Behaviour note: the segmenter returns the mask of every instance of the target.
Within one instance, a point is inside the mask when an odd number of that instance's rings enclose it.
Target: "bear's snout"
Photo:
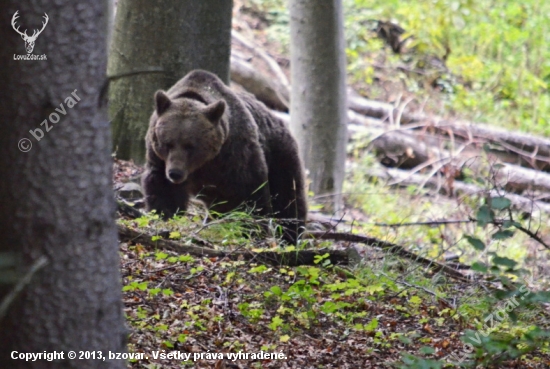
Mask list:
[[[176,169],[171,169],[169,170],[168,171],[168,179],[174,183],[178,184],[182,182],[186,179],[184,171]]]

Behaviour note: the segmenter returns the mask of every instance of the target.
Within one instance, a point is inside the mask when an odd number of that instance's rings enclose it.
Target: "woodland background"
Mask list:
[[[271,235],[260,232],[260,221],[246,211],[236,211],[206,223],[207,212],[199,205],[167,222],[143,211],[139,181],[144,147],[142,139],[152,107],[152,95],[139,92],[161,88],[190,68],[218,68],[233,88],[249,90],[292,126],[291,16],[288,7],[309,1],[245,0],[194,3],[163,0],[163,9],[150,1],[120,1],[106,12],[102,2],[76,4],[44,0],[32,3],[9,1],[1,5],[0,77],[5,82],[0,105],[2,152],[0,156],[0,330],[0,367],[54,367],[57,363],[12,361],[10,351],[87,350],[139,353],[161,350],[199,353],[284,352],[287,360],[229,360],[213,356],[194,362],[157,359],[97,362],[92,360],[62,362],[66,367],[167,368],[193,367],[270,368],[549,368],[549,295],[550,125],[550,27],[548,20],[550,5],[543,1],[466,0],[396,1],[345,0],[328,2],[342,14],[345,60],[346,104],[334,124],[347,129],[341,190],[330,193],[311,191],[308,232],[298,246],[281,245],[275,226]],[[31,30],[46,8],[51,22],[37,41],[35,54],[48,54],[48,62],[24,64],[11,60],[14,50],[22,50],[22,39],[9,27],[11,16],[19,8]],[[19,152],[14,144],[42,121],[75,87],[82,91],[82,101],[27,153]],[[194,31],[199,24],[180,15],[186,5],[223,30],[216,36]],[[152,46],[149,54],[131,58],[132,44],[116,43],[124,35]],[[146,22],[170,24],[181,32],[151,32]],[[226,62],[202,51],[208,48],[227,54]],[[338,198],[342,207],[336,210],[327,203]],[[184,63],[165,72],[174,59]],[[140,60],[158,60],[158,64],[140,65]],[[113,186],[118,208],[114,218]]]

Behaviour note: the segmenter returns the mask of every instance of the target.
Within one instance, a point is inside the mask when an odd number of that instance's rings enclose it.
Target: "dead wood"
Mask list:
[[[277,252],[267,251],[263,252],[237,251],[230,252],[192,245],[183,245],[177,242],[163,239],[152,241],[152,236],[148,234],[139,232],[123,225],[118,225],[118,231],[120,242],[138,243],[153,250],[158,248],[173,251],[179,254],[188,254],[199,257],[208,257],[227,258],[233,260],[244,260],[262,262],[276,266],[283,265],[289,266],[310,265],[315,265],[316,258],[326,255],[333,265],[348,265],[350,257],[356,249],[350,247],[348,251],[323,249],[319,250],[306,250],[287,252]],[[406,250],[401,246],[374,238],[346,233],[311,232],[307,235],[317,239],[355,242],[379,248],[409,259],[431,268],[437,272],[442,272],[456,279],[467,280],[463,274],[447,266],[422,257]]]
[[[231,79],[272,109],[284,112],[288,112],[290,93],[288,85],[279,79],[278,81],[271,81],[254,67],[251,63],[243,59],[243,55],[240,55],[237,51],[232,51],[231,60]],[[391,122],[398,121],[405,123],[415,122],[418,119],[404,113],[399,109],[395,109],[393,105],[366,99],[352,92],[348,93],[348,106],[350,110],[366,117],[374,118],[383,121],[387,120]],[[358,116],[353,119],[361,119]]]
[[[423,127],[444,137],[449,137],[453,140],[462,141],[471,141],[479,144],[488,143],[496,146],[490,149],[493,155],[498,156],[501,161],[541,170],[550,171],[550,139],[540,137],[490,126],[485,124],[462,121],[453,121],[421,114],[414,115],[406,112],[403,105],[396,107],[391,104],[370,100],[362,97],[351,91],[348,96],[349,108],[357,113],[397,125],[404,124],[421,123]]]
[[[267,106],[272,109],[284,112],[288,112],[289,103],[278,90],[276,86],[268,80],[249,63],[232,54],[231,59],[230,71],[232,81],[240,85],[246,90],[254,95],[257,99],[261,101]]]
[[[428,132],[409,129],[405,126],[393,129],[376,119],[364,117],[352,111],[348,111],[350,138],[368,136],[370,140],[364,149],[372,149],[380,163],[387,167],[405,169],[413,169],[414,173],[399,175],[400,179],[410,174],[414,174],[421,169],[432,167],[432,174],[450,171],[446,166],[450,164],[454,172],[451,179],[455,189],[470,194],[478,193],[483,190],[476,186],[466,184],[454,179],[460,177],[463,168],[467,167],[478,173],[486,172],[490,174],[488,179],[493,186],[501,188],[510,193],[522,194],[526,192],[537,192],[537,199],[550,199],[550,174],[521,166],[499,162],[500,156],[496,156],[493,152],[484,152],[482,148],[472,143],[464,142],[450,142],[447,137],[432,134]],[[411,177],[412,184],[427,184],[429,188],[434,188],[433,182],[426,183],[428,176]],[[533,200],[520,197],[516,199],[519,208],[526,209]],[[279,112],[273,113],[289,125],[290,119],[288,114]],[[451,146],[455,145],[452,152],[441,148]],[[543,200],[536,203],[543,206]],[[485,155],[487,160],[481,160]],[[441,184],[440,180],[434,181]]]
[[[400,124],[403,123],[411,123],[419,121],[421,117],[417,117],[411,114],[404,112],[404,107],[396,107],[391,104],[367,99],[362,97],[353,91],[351,89],[348,93],[348,108],[353,111],[360,114],[392,123]]]
[[[289,100],[289,96],[290,84],[285,74],[277,62],[259,47],[256,46],[235,30],[232,30],[231,37],[232,35],[232,39],[236,41],[251,52],[259,57],[267,64],[282,86],[287,92],[283,95],[285,99]]]
[[[425,142],[425,138],[413,133],[394,131],[381,131],[374,140],[372,140],[369,144],[380,163],[387,167],[395,167],[405,169],[411,169],[430,161],[435,158],[449,155],[443,153]],[[372,128],[371,131],[376,132]]]
[[[317,239],[344,241],[359,243],[378,248],[396,255],[401,256],[430,268],[435,271],[444,273],[453,278],[463,281],[469,280],[460,272],[452,268],[416,254],[405,249],[402,246],[385,241],[380,240],[375,238],[347,233],[335,233],[315,232],[311,232],[308,234]]]
[[[117,199],[117,211],[119,215],[127,217],[133,219],[143,216],[143,214],[139,210],[123,201],[119,199]]]
[[[385,168],[387,169],[372,170],[367,174],[374,178],[386,180],[390,186],[396,186],[405,187],[413,185],[430,188],[444,195],[456,197],[464,195],[471,195],[495,197],[503,196],[509,199],[512,203],[513,207],[527,213],[532,213],[536,211],[546,212],[550,212],[550,204],[540,201],[528,197],[510,193],[503,190],[487,189],[472,184],[468,184],[458,181],[450,180],[439,175],[435,176],[431,176],[413,173],[397,169]]]
[[[365,99],[352,90],[348,91],[348,106],[351,111],[359,114],[348,113],[351,121],[361,120],[360,115],[377,119],[395,126],[414,123],[421,124],[423,129],[428,129],[437,134],[459,144],[466,142],[474,142],[478,144],[489,143],[494,146],[489,149],[490,153],[502,162],[540,170],[550,171],[550,139],[542,138],[527,134],[510,131],[486,125],[463,121],[453,121],[423,114],[412,114],[406,111],[406,103],[395,106],[391,104]],[[260,48],[248,41],[237,32],[233,30],[232,35],[233,39],[251,53],[262,59],[269,67],[276,80],[272,81],[265,77],[250,64],[243,60],[239,60],[236,52],[232,58],[232,72],[235,76],[234,80],[269,106],[280,111],[288,111],[289,102],[289,83],[287,78],[278,63]],[[402,156],[396,163],[404,161]],[[390,153],[389,157],[396,155]],[[236,79],[241,78],[241,83]]]
[[[500,188],[504,188],[506,191],[520,194],[525,192],[538,193],[543,197],[550,199],[550,174],[546,172],[534,170],[516,165],[497,163],[497,165],[492,165],[489,174],[491,183]],[[471,167],[476,167],[475,162],[464,163]]]
[[[289,266],[310,265],[317,265],[315,262],[317,257],[328,254],[328,259],[334,265],[348,265],[350,257],[348,251],[323,249],[317,250],[306,250],[286,252],[278,252],[266,251],[262,252],[242,251],[235,251],[229,252],[206,247],[202,247],[194,245],[184,245],[177,242],[163,239],[152,241],[152,236],[148,234],[139,232],[128,227],[118,224],[119,241],[126,242],[139,243],[147,248],[154,249],[158,248],[173,251],[179,254],[188,254],[199,257],[208,257],[227,258],[233,260],[244,260],[267,263],[276,266],[285,265]]]
[[[501,160],[511,163],[540,170],[550,171],[550,139],[535,136],[519,132],[511,131],[485,125],[462,121],[456,122],[431,119],[434,130],[439,134],[446,135],[452,134],[455,138],[470,139],[474,138],[479,141],[490,143],[497,146],[502,151],[508,154],[508,160],[506,160],[506,156],[502,156]],[[511,158],[514,162],[510,161]]]
[[[488,172],[488,181],[495,187],[502,188],[508,192],[519,194],[527,192],[538,193],[543,197],[550,199],[550,188],[550,177],[549,173],[512,164],[501,162],[494,152],[485,152],[477,145],[465,142],[460,147],[456,147],[453,153],[442,148],[448,141],[445,137],[431,135],[410,130],[385,130],[376,127],[367,127],[361,132],[368,132],[370,137],[377,137],[367,145],[372,149],[380,163],[387,167],[405,169],[414,169],[420,166],[424,168],[431,166],[435,169],[434,172],[442,171],[445,165],[451,164],[455,171],[454,177],[459,177],[465,167],[470,168],[476,173]]]

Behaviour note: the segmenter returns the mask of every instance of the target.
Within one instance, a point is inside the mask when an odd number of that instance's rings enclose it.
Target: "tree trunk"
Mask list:
[[[145,161],[145,145],[144,140],[153,106],[153,96],[156,90],[169,88],[191,70],[199,68],[213,72],[228,84],[229,80],[229,67],[231,31],[232,0],[205,0],[199,1],[185,0],[119,0],[116,13],[115,26],[109,57],[108,73],[110,81],[110,117],[113,121],[114,148],[119,159],[132,159],[139,164]]]
[[[347,135],[347,113],[345,80],[346,74],[342,5],[341,0],[290,0],[291,56],[291,128],[300,145],[300,151],[311,181],[311,190],[317,195],[333,194],[325,199],[332,200],[327,205],[334,210],[339,210],[342,204],[341,197],[345,166]]]
[[[5,268],[0,268],[0,368],[125,368],[124,361],[68,360],[68,351],[124,352],[126,335],[121,299],[121,285],[111,182],[110,135],[102,92],[105,85],[107,1],[79,3],[66,0],[47,0],[25,1],[7,0],[0,3],[0,35],[3,41],[0,51],[0,151],[0,266],[10,261],[10,275]],[[46,54],[48,60],[36,61],[13,60],[13,55],[24,53],[22,38],[8,26],[17,9],[19,13],[18,25],[29,29],[40,28],[44,13],[48,14],[49,22],[36,41],[34,55]],[[51,361],[42,360],[33,361],[15,360],[11,358],[13,350],[22,353],[64,352],[63,360]]]

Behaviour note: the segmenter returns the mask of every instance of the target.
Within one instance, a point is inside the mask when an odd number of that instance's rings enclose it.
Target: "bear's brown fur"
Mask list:
[[[146,170],[142,178],[142,185],[145,193],[147,210],[155,210],[169,218],[178,211],[186,210],[191,196],[197,196],[214,212],[225,213],[245,204],[254,208],[258,214],[282,219],[285,239],[295,244],[299,228],[303,228],[307,212],[307,206],[302,166],[296,142],[283,122],[269,112],[267,108],[250,94],[232,92],[216,75],[196,69],[187,75],[166,92],[158,91],[155,95],[155,110],[152,115],[146,138],[147,154]]]

